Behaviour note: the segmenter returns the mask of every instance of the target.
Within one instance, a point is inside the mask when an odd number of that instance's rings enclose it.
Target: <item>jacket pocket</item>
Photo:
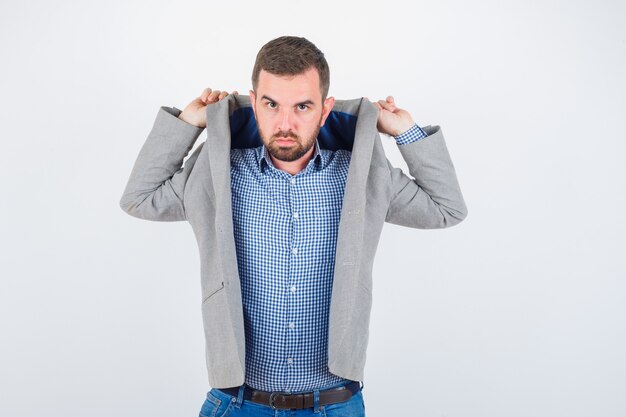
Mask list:
[[[208,300],[218,292],[223,289],[224,289],[224,282],[222,281],[219,287],[218,287],[213,290],[207,292],[207,295],[204,296],[201,303],[202,304],[206,303]]]
[[[234,337],[233,322],[230,317],[228,306],[227,294],[223,282],[217,289],[208,292],[201,306],[202,315],[205,339],[205,349],[209,381],[216,381],[232,375],[232,371],[229,370],[229,366],[238,363],[237,350],[237,342]]]

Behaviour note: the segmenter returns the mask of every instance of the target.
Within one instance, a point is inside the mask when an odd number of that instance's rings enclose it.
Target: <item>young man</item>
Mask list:
[[[366,99],[338,100],[328,96],[329,68],[322,52],[305,38],[284,36],[266,43],[257,54],[249,97],[207,89],[183,110],[162,107],[152,130],[137,159],[120,204],[127,213],[143,219],[165,221],[188,220],[193,227],[200,249],[203,316],[210,389],[199,415],[204,416],[273,416],[276,409],[293,409],[297,415],[364,416],[362,385],[371,306],[372,266],[377,243],[384,221],[422,229],[450,227],[462,221],[468,213],[439,126],[419,128],[408,112],[397,107],[392,96],[373,104]],[[409,178],[385,158],[378,131],[394,137],[413,177]],[[207,138],[182,166],[183,161],[206,126]]]

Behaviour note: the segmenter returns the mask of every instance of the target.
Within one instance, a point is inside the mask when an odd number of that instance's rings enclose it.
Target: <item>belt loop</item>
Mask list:
[[[235,407],[240,408],[243,401],[244,395],[245,385],[247,384],[243,383],[239,388],[239,390]]]
[[[314,414],[319,413],[319,401],[320,391],[319,389],[315,389],[313,392],[314,405],[313,412],[316,413]]]

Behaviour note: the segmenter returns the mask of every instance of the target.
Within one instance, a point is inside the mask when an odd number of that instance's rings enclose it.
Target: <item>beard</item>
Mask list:
[[[310,137],[304,140],[302,138],[291,131],[279,131],[277,132],[269,138],[261,129],[257,121],[257,128],[265,146],[272,157],[283,162],[291,162],[297,160],[306,154],[314,145],[321,128],[320,123],[322,118],[321,115],[316,129]],[[280,145],[276,140],[280,138],[288,138],[293,140],[294,142],[287,146]]]

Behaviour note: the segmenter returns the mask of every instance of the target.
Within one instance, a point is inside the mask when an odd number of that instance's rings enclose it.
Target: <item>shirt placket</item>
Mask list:
[[[297,320],[297,308],[299,301],[298,285],[297,281],[301,264],[300,259],[302,255],[300,245],[302,231],[299,222],[299,212],[301,204],[301,190],[302,172],[294,176],[285,173],[288,185],[289,202],[290,226],[290,243],[289,247],[290,253],[289,271],[285,297],[287,304],[284,331],[285,331],[286,349],[285,365],[286,367],[286,377],[284,383],[286,388],[291,388],[297,379],[300,359],[296,350],[298,345]]]

